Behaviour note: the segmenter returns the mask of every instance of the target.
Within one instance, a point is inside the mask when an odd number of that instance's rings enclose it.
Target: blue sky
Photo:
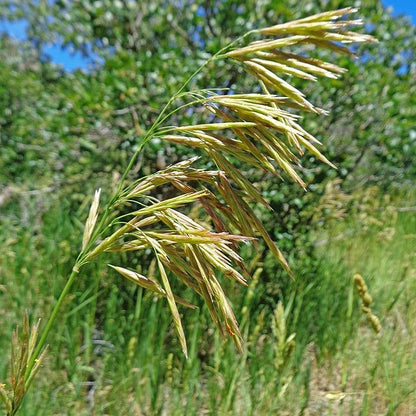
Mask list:
[[[382,0],[382,3],[386,6],[392,6],[393,8],[394,14],[406,14],[412,17],[412,20],[415,25],[416,23],[416,0]]]
[[[85,69],[92,64],[91,60],[84,57],[79,53],[74,54],[67,50],[63,50],[57,45],[51,45],[44,50],[51,58],[55,62],[64,66],[67,71],[71,71],[75,69],[81,68]],[[385,6],[391,6],[393,9],[393,14],[405,14],[411,17],[414,24],[416,24],[416,0],[381,0]],[[6,22],[0,20],[0,32],[6,32],[10,35],[18,39],[23,40],[25,39],[26,23],[22,21],[12,23]]]
[[[67,71],[71,71],[80,68],[86,68],[92,64],[91,60],[84,58],[80,52],[72,53],[67,50],[63,50],[57,45],[50,45],[45,48],[45,53],[49,55],[53,61],[64,66]],[[26,39],[26,32],[27,24],[25,21],[11,22],[0,21],[0,32],[7,32],[11,36],[20,40]]]

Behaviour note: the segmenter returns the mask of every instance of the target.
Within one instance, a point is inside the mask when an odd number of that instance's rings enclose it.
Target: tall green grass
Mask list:
[[[330,378],[334,379],[338,371],[343,381],[337,388],[346,392],[345,400],[337,405],[343,414],[372,415],[378,414],[393,415],[410,415],[416,413],[416,325],[416,304],[413,299],[416,288],[416,220],[415,211],[407,209],[414,196],[410,194],[393,199],[389,195],[381,196],[376,192],[371,199],[371,206],[364,207],[359,204],[355,214],[337,224],[333,224],[328,236],[327,244],[321,247],[320,255],[330,258],[332,262],[341,262],[349,277],[358,272],[364,277],[374,300],[372,309],[380,319],[383,328],[380,334],[376,335],[372,332],[364,314],[358,317],[350,312],[359,308],[356,295],[352,293],[345,320],[358,319],[358,327],[354,324],[355,332],[347,342],[345,348],[331,360],[336,369]]]
[[[32,389],[22,408],[23,415],[205,415],[333,414],[348,415],[411,415],[416,409],[415,377],[416,373],[416,308],[413,298],[416,288],[416,220],[413,212],[399,213],[393,223],[386,224],[381,211],[374,211],[374,221],[357,214],[331,225],[324,234],[320,231],[319,240],[326,239],[317,249],[317,259],[310,268],[300,261],[295,269],[296,281],[281,292],[280,299],[284,303],[287,329],[286,337],[296,331],[295,348],[281,366],[279,342],[273,330],[275,305],[263,303],[257,279],[253,280],[248,290],[229,286],[233,293],[231,301],[240,320],[247,343],[246,353],[239,355],[231,343],[223,341],[215,330],[206,310],[196,297],[190,299],[201,307],[196,313],[181,310],[189,340],[189,360],[184,359],[169,316],[165,313],[165,301],[126,282],[100,262],[86,272],[90,278],[79,279],[50,340],[51,351],[38,379],[39,389]],[[70,243],[63,245],[58,241],[79,241],[82,230],[62,203],[46,212],[38,226],[2,223],[0,265],[2,279],[0,305],[4,318],[1,328],[0,345],[4,357],[8,355],[10,330],[21,319],[26,308],[41,317],[50,307],[63,284],[67,269],[65,258],[71,258]],[[354,291],[352,277],[357,271],[364,277],[374,300],[373,311],[380,317],[383,328],[381,335],[374,334],[360,310],[358,297]],[[6,377],[7,360],[1,359],[0,378]],[[256,273],[261,281],[261,269]]]

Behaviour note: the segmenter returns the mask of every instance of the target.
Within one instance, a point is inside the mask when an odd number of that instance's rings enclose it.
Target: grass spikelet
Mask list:
[[[109,266],[115,270],[124,277],[136,284],[155,293],[164,297],[167,296],[166,292],[157,282],[142,275],[136,272],[126,269],[122,267],[116,266],[109,264]],[[192,309],[196,309],[196,306],[187,301],[182,299],[174,294],[174,298],[176,302]]]
[[[163,264],[160,259],[160,255],[158,252],[157,257],[157,263],[160,273],[163,285],[166,292],[166,295],[173,319],[175,328],[184,354],[187,359],[188,357],[188,353],[186,340],[180,316],[177,307],[174,296],[172,292],[170,284]]]
[[[177,208],[188,204],[196,201],[206,195],[206,191],[196,191],[198,192],[193,192],[157,202],[153,204],[136,211],[131,212],[129,215],[140,216],[144,216],[163,210],[170,208]]]
[[[317,112],[315,113],[321,114],[321,110],[313,106],[309,101],[305,99],[304,94],[284,80],[276,75],[276,74],[263,66],[253,61],[249,60],[244,63],[251,69],[250,73],[262,80],[265,84],[288,97],[307,111]]]
[[[235,214],[239,221],[235,224],[245,235],[254,236],[258,233],[263,239],[273,255],[291,277],[293,276],[289,265],[283,255],[269,235],[260,220],[256,216],[248,204],[234,191],[226,177],[221,176],[221,185],[218,186],[219,191],[230,206],[235,210]]]
[[[198,281],[201,293],[204,299],[207,304],[210,315],[223,337],[225,335],[225,331],[223,322],[216,309],[214,302],[214,294],[209,276],[208,271],[204,265],[200,260],[200,257],[195,249],[195,247],[187,246],[186,249],[189,259],[197,272],[194,276],[198,278]]]
[[[316,38],[313,37],[309,38],[307,43],[312,44],[318,47],[319,48],[331,50],[331,51],[341,55],[345,55],[348,56],[353,57],[356,55],[347,47],[341,46],[340,44],[333,42],[330,41],[324,38]]]
[[[266,40],[253,42],[249,45],[245,47],[234,50],[229,52],[224,55],[225,57],[234,58],[239,58],[246,55],[261,51],[265,51],[292,45],[300,43],[302,41],[307,39],[307,36],[292,36],[292,37],[274,40]]]
[[[218,130],[238,128],[246,128],[255,126],[255,123],[243,121],[241,122],[230,122],[218,123],[204,124],[185,126],[176,127],[176,131],[193,131],[198,130],[207,131]]]
[[[284,62],[285,66],[296,68],[302,72],[318,76],[336,79],[340,77],[338,76],[347,70],[338,66],[315,58],[311,58],[280,51],[275,51],[272,53],[266,53],[262,52],[256,54],[262,61],[266,61],[271,68],[274,62],[280,64]]]
[[[97,220],[98,214],[99,202],[101,191],[101,189],[99,189],[95,192],[94,196],[90,209],[88,218],[86,222],[84,232],[82,244],[82,250],[84,250],[89,242]]]
[[[243,352],[243,339],[240,331],[239,326],[232,309],[229,303],[221,286],[215,277],[216,276],[212,276],[212,285],[217,302],[219,308],[225,320],[225,325],[227,332],[233,339],[237,349],[239,352]]]
[[[350,7],[346,7],[341,9],[333,10],[320,13],[300,19],[293,22],[293,23],[314,22],[318,22],[328,20],[334,20],[346,15],[358,12],[357,8]]]
[[[267,60],[256,58],[253,59],[248,62],[252,62],[262,66],[270,70],[297,77],[312,81],[316,81],[317,79],[315,76],[308,73],[299,69],[294,68],[290,66],[271,60]]]
[[[48,351],[48,346],[46,346],[39,356],[35,360],[34,365],[31,371],[30,372],[29,376],[26,381],[26,391],[28,390],[35,377],[39,371]]]

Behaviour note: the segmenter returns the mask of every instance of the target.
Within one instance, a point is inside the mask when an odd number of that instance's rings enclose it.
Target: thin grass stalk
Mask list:
[[[55,320],[58,312],[68,293],[75,279],[78,274],[77,264],[75,264],[71,273],[53,309],[52,310],[50,315],[44,328],[41,333],[39,340],[29,361],[27,367],[25,374],[25,380],[28,381],[35,364],[35,362],[38,358],[46,342],[48,336]]]

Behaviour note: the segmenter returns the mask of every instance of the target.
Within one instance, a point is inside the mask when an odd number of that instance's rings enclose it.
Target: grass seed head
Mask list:
[[[371,313],[369,314],[368,315],[368,319],[372,327],[376,333],[378,333],[380,332],[382,328],[379,320],[377,316]]]
[[[287,51],[287,47],[310,45],[328,49],[339,53],[352,54],[344,44],[374,41],[372,37],[353,32],[348,29],[362,24],[362,20],[348,20],[343,16],[356,12],[354,8],[345,8],[258,30],[257,34],[266,37],[241,47],[230,50],[214,59],[230,58],[257,80],[263,93],[239,93],[234,91],[218,94],[218,90],[200,90],[188,93],[190,104],[199,103],[215,122],[151,128],[155,137],[177,144],[193,147],[203,151],[216,166],[216,170],[208,171],[192,168],[198,158],[192,158],[135,181],[122,190],[114,206],[118,209],[125,205],[133,208],[127,213],[113,220],[110,235],[102,240],[86,257],[87,261],[106,251],[137,251],[151,248],[155,254],[161,282],[113,265],[117,272],[135,283],[167,298],[182,347],[186,355],[186,342],[176,303],[186,303],[172,293],[169,280],[174,275],[204,298],[212,318],[222,333],[229,333],[234,339],[238,348],[243,347],[236,319],[216,277],[218,273],[246,285],[247,272],[238,253],[238,243],[260,236],[271,252],[291,276],[289,265],[251,206],[255,202],[270,208],[261,193],[236,165],[235,160],[241,164],[274,175],[284,173],[306,190],[306,185],[299,173],[300,158],[306,151],[329,165],[335,167],[318,149],[320,142],[300,126],[298,111],[327,114],[308,100],[304,93],[287,81],[290,76],[314,81],[319,77],[338,78],[345,70],[332,63]],[[97,218],[99,193],[96,193],[84,233],[83,248],[88,245]],[[371,314],[370,306],[372,299],[362,278],[358,275],[353,278],[365,312]],[[160,200],[154,197],[157,187],[170,186],[175,192],[175,196]],[[193,220],[194,213],[201,220]],[[188,107],[187,102],[178,109]],[[179,97],[188,97],[184,92]]]
[[[86,222],[84,232],[82,244],[82,250],[84,250],[89,242],[95,226],[98,216],[99,201],[101,192],[101,189],[98,189],[95,193],[90,209],[88,218]]]
[[[366,284],[364,280],[360,274],[356,274],[353,278],[356,289],[361,300],[361,308],[362,312],[366,314],[369,322],[374,331],[378,334],[381,330],[381,325],[379,320],[377,316],[373,314],[370,306],[373,301],[372,296],[368,293],[368,289]]]

